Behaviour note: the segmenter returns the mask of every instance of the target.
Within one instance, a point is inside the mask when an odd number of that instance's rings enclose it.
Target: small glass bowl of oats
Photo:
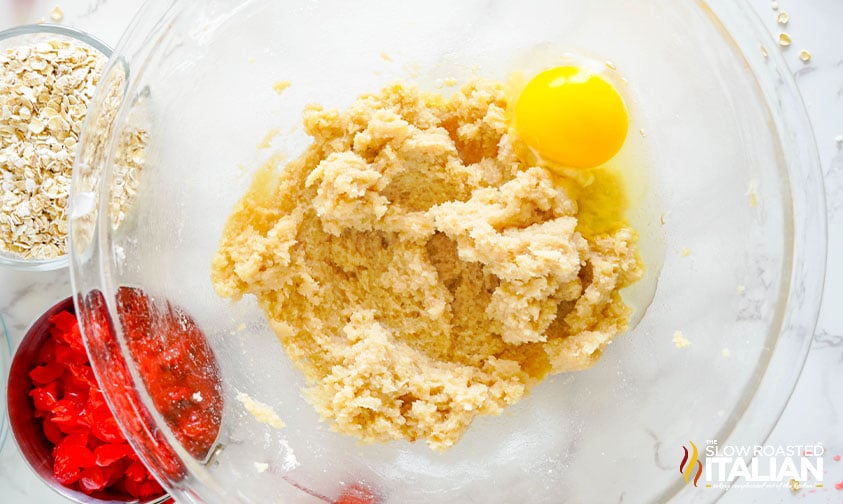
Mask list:
[[[32,271],[52,270],[67,267],[68,197],[71,174],[80,133],[99,79],[111,52],[110,47],[88,34],[69,27],[47,24],[17,26],[0,32],[0,267]]]

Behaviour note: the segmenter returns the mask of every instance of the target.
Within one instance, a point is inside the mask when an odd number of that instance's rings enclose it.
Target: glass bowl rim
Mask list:
[[[8,385],[8,375],[11,363],[12,353],[11,343],[6,323],[1,313],[0,315],[0,371],[5,384]],[[7,412],[8,407],[5,395],[0,398],[0,405],[2,405],[2,412],[0,412],[0,454],[4,448],[10,427]]]

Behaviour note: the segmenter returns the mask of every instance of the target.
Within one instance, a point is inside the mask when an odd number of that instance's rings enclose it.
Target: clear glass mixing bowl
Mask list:
[[[206,2],[150,0],[114,51],[91,110],[74,171],[71,224],[72,278],[91,360],[118,418],[137,449],[179,502],[332,502],[355,482],[374,489],[382,502],[598,502],[713,501],[723,489],[686,486],[678,469],[686,443],[754,444],[764,441],[785,405],[803,365],[819,307],[825,260],[824,201],[814,141],[798,92],[772,40],[744,2],[729,0],[582,1],[570,0],[513,2],[481,0],[450,2],[213,0]],[[622,156],[645,160],[646,174],[630,186],[634,203],[630,218],[639,230],[647,277],[624,295],[636,309],[635,326],[611,345],[597,365],[587,371],[551,377],[501,416],[479,418],[456,446],[443,454],[406,442],[365,446],[328,428],[301,395],[304,379],[291,364],[253,298],[232,303],[214,294],[209,265],[226,219],[262,162],[275,150],[292,160],[310,143],[301,126],[301,108],[312,101],[341,109],[356,97],[402,78],[430,91],[449,92],[443,83],[477,76],[505,81],[515,70],[530,73],[554,64],[567,51],[609,61],[627,81],[634,126]],[[158,310],[172,303],[193,319],[216,355],[223,401],[222,419],[216,443],[199,452],[185,449],[156,404],[133,357],[126,305],[116,302],[125,287],[142,289]],[[273,429],[244,411],[239,392],[274,408],[287,427]],[[110,209],[115,195],[125,194],[127,158],[141,166],[125,218],[116,219]],[[161,318],[148,324],[149,337],[170,341],[177,333]],[[680,350],[671,339],[678,330],[692,344]],[[272,85],[281,80],[292,83],[279,97]],[[278,132],[267,149],[257,148],[270,131]]]

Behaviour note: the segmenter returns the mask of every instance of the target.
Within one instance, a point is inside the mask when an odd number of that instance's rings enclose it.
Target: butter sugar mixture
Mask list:
[[[643,267],[637,257],[636,232],[623,222],[596,230],[579,222],[580,206],[588,203],[582,183],[522,161],[519,139],[507,129],[507,97],[500,84],[474,80],[447,99],[399,83],[358,99],[342,112],[311,105],[304,112],[304,126],[314,143],[298,158],[282,167],[276,158],[262,168],[228,220],[212,266],[212,280],[219,295],[237,300],[248,293],[256,297],[292,361],[307,377],[306,397],[333,429],[367,442],[425,440],[432,449],[442,451],[454,445],[478,415],[497,415],[550,374],[586,369],[597,361],[603,348],[628,326],[630,312],[618,291],[641,278]]]

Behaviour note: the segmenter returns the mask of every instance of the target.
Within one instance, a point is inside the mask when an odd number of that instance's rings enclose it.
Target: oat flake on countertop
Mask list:
[[[64,13],[62,9],[58,6],[55,6],[50,12],[50,19],[54,22],[58,22],[62,21],[64,17]]]
[[[802,49],[799,54],[800,60],[804,62],[805,63],[809,62],[811,59],[811,54],[809,51]]]
[[[779,34],[778,41],[779,45],[783,47],[787,47],[791,45],[792,41],[790,36],[786,33],[783,32]]]

